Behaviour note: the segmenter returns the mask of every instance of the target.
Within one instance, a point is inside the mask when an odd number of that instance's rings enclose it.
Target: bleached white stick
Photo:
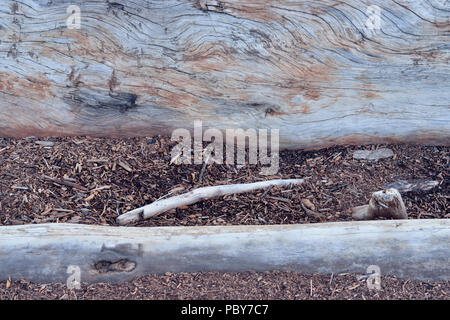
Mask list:
[[[283,186],[303,183],[305,179],[278,179],[276,180],[272,180],[260,182],[244,184],[236,184],[202,187],[180,195],[157,201],[145,206],[127,212],[121,215],[117,218],[117,222],[122,225],[143,219],[147,219],[154,216],[175,208],[192,204],[204,200],[231,194],[236,194],[249,192],[274,186]]]

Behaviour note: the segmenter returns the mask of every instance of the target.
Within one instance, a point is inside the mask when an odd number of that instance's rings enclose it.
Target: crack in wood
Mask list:
[[[109,1],[30,0],[8,1],[4,10],[0,10],[0,119],[0,136],[53,135],[138,135],[169,134],[174,129],[188,126],[200,118],[209,128],[280,129],[280,148],[318,148],[340,143],[383,143],[387,142],[449,144],[450,94],[449,12],[441,2],[380,0],[376,3],[382,10],[382,25],[380,30],[367,30],[367,4],[356,0],[278,1],[223,0]],[[81,7],[82,30],[66,29],[67,8],[71,3]]]
[[[65,97],[65,101],[77,109],[79,113],[87,112],[90,113],[97,113],[103,117],[109,113],[117,113],[123,114],[138,108],[136,104],[137,96],[138,95],[126,92],[110,92],[106,95],[100,91],[96,91],[82,88],[84,89],[77,90]]]

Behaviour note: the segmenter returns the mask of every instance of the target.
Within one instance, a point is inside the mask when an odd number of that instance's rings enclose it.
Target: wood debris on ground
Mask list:
[[[0,299],[50,299],[55,300],[62,299],[66,300],[115,299],[119,300],[136,299],[177,300],[181,299],[192,300],[206,299],[235,300],[247,299],[258,300],[277,299],[287,300],[332,299],[347,300],[388,300],[435,299],[448,300],[450,293],[450,282],[424,282],[381,275],[381,290],[369,289],[365,275],[347,273],[330,275],[318,274],[302,274],[285,271],[260,272],[227,273],[217,272],[187,273],[169,273],[141,277],[134,280],[118,284],[105,283],[89,284],[82,283],[80,290],[70,290],[65,283],[37,284],[24,280],[0,282]]]
[[[0,225],[52,222],[66,222],[115,225],[118,215],[166,197],[176,195],[196,188],[221,184],[235,184],[256,182],[271,179],[290,179],[307,178],[304,183],[288,190],[276,187],[249,194],[230,195],[178,208],[148,220],[136,222],[136,226],[159,226],[314,223],[352,220],[351,208],[369,202],[371,194],[396,181],[436,181],[437,185],[425,191],[417,189],[402,194],[409,218],[443,218],[448,217],[450,147],[399,145],[340,146],[316,151],[286,150],[280,152],[280,169],[277,175],[269,177],[260,175],[261,165],[247,165],[240,169],[232,165],[212,163],[208,164],[200,180],[203,164],[187,165],[170,165],[171,151],[176,142],[164,137],[120,138],[100,138],[78,137],[51,138],[52,147],[41,146],[35,141],[50,141],[43,138],[29,137],[25,139],[0,138]],[[376,161],[356,160],[352,158],[356,150],[379,150],[386,147],[393,151],[394,156]],[[53,210],[53,208],[70,210],[66,212]]]

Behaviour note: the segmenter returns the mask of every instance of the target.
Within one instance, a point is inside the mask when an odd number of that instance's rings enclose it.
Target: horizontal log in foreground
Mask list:
[[[379,0],[375,1],[340,0],[290,1],[222,0],[109,1],[53,0],[7,0],[0,3],[0,136],[99,135],[103,136],[169,134],[176,128],[192,129],[194,120],[202,120],[205,128],[231,129],[242,128],[280,129],[280,148],[316,148],[335,144],[393,142],[449,144],[450,138],[450,30],[448,1]],[[66,22],[73,12],[66,13],[70,4],[80,7],[80,29],[68,29]],[[378,30],[377,9],[368,10],[369,5],[378,5],[380,17]]]
[[[155,227],[151,228],[95,226],[70,224],[49,224],[0,227],[0,280],[10,279],[26,279],[38,282],[67,282],[69,266],[80,267],[81,282],[93,282],[104,281],[113,282],[129,280],[147,274],[171,272],[228,271],[234,272],[274,270],[291,270],[304,273],[338,273],[342,272],[365,273],[369,265],[379,265],[382,275],[393,275],[403,278],[426,280],[450,280],[450,220],[408,220],[328,223],[295,225],[183,227]]]

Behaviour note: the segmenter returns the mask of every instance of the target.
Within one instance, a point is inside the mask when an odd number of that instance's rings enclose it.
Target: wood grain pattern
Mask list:
[[[0,2],[0,136],[51,135],[149,135],[157,133],[169,134],[174,128],[192,128],[194,119],[202,119],[205,127],[225,128],[279,128],[281,148],[313,148],[346,143],[401,142],[450,144],[450,3],[445,0],[309,1],[217,0],[117,1],[93,0],[31,0],[11,1]],[[367,7],[374,4],[381,8],[381,30],[371,30],[366,27],[368,16]],[[81,29],[67,29],[68,5],[78,5],[81,10]]]
[[[49,224],[0,227],[0,282],[10,278],[14,280],[25,279],[37,282],[66,282],[68,266],[79,266],[81,282],[114,282],[130,280],[141,275],[175,272],[224,271],[230,272],[278,270],[290,270],[305,273],[337,274],[342,272],[365,273],[369,265],[378,265],[382,275],[392,275],[402,278],[423,280],[446,281],[450,280],[450,266],[449,261],[450,219],[430,219],[426,220],[414,220],[347,222],[293,225],[179,227],[114,227],[68,224]]]

